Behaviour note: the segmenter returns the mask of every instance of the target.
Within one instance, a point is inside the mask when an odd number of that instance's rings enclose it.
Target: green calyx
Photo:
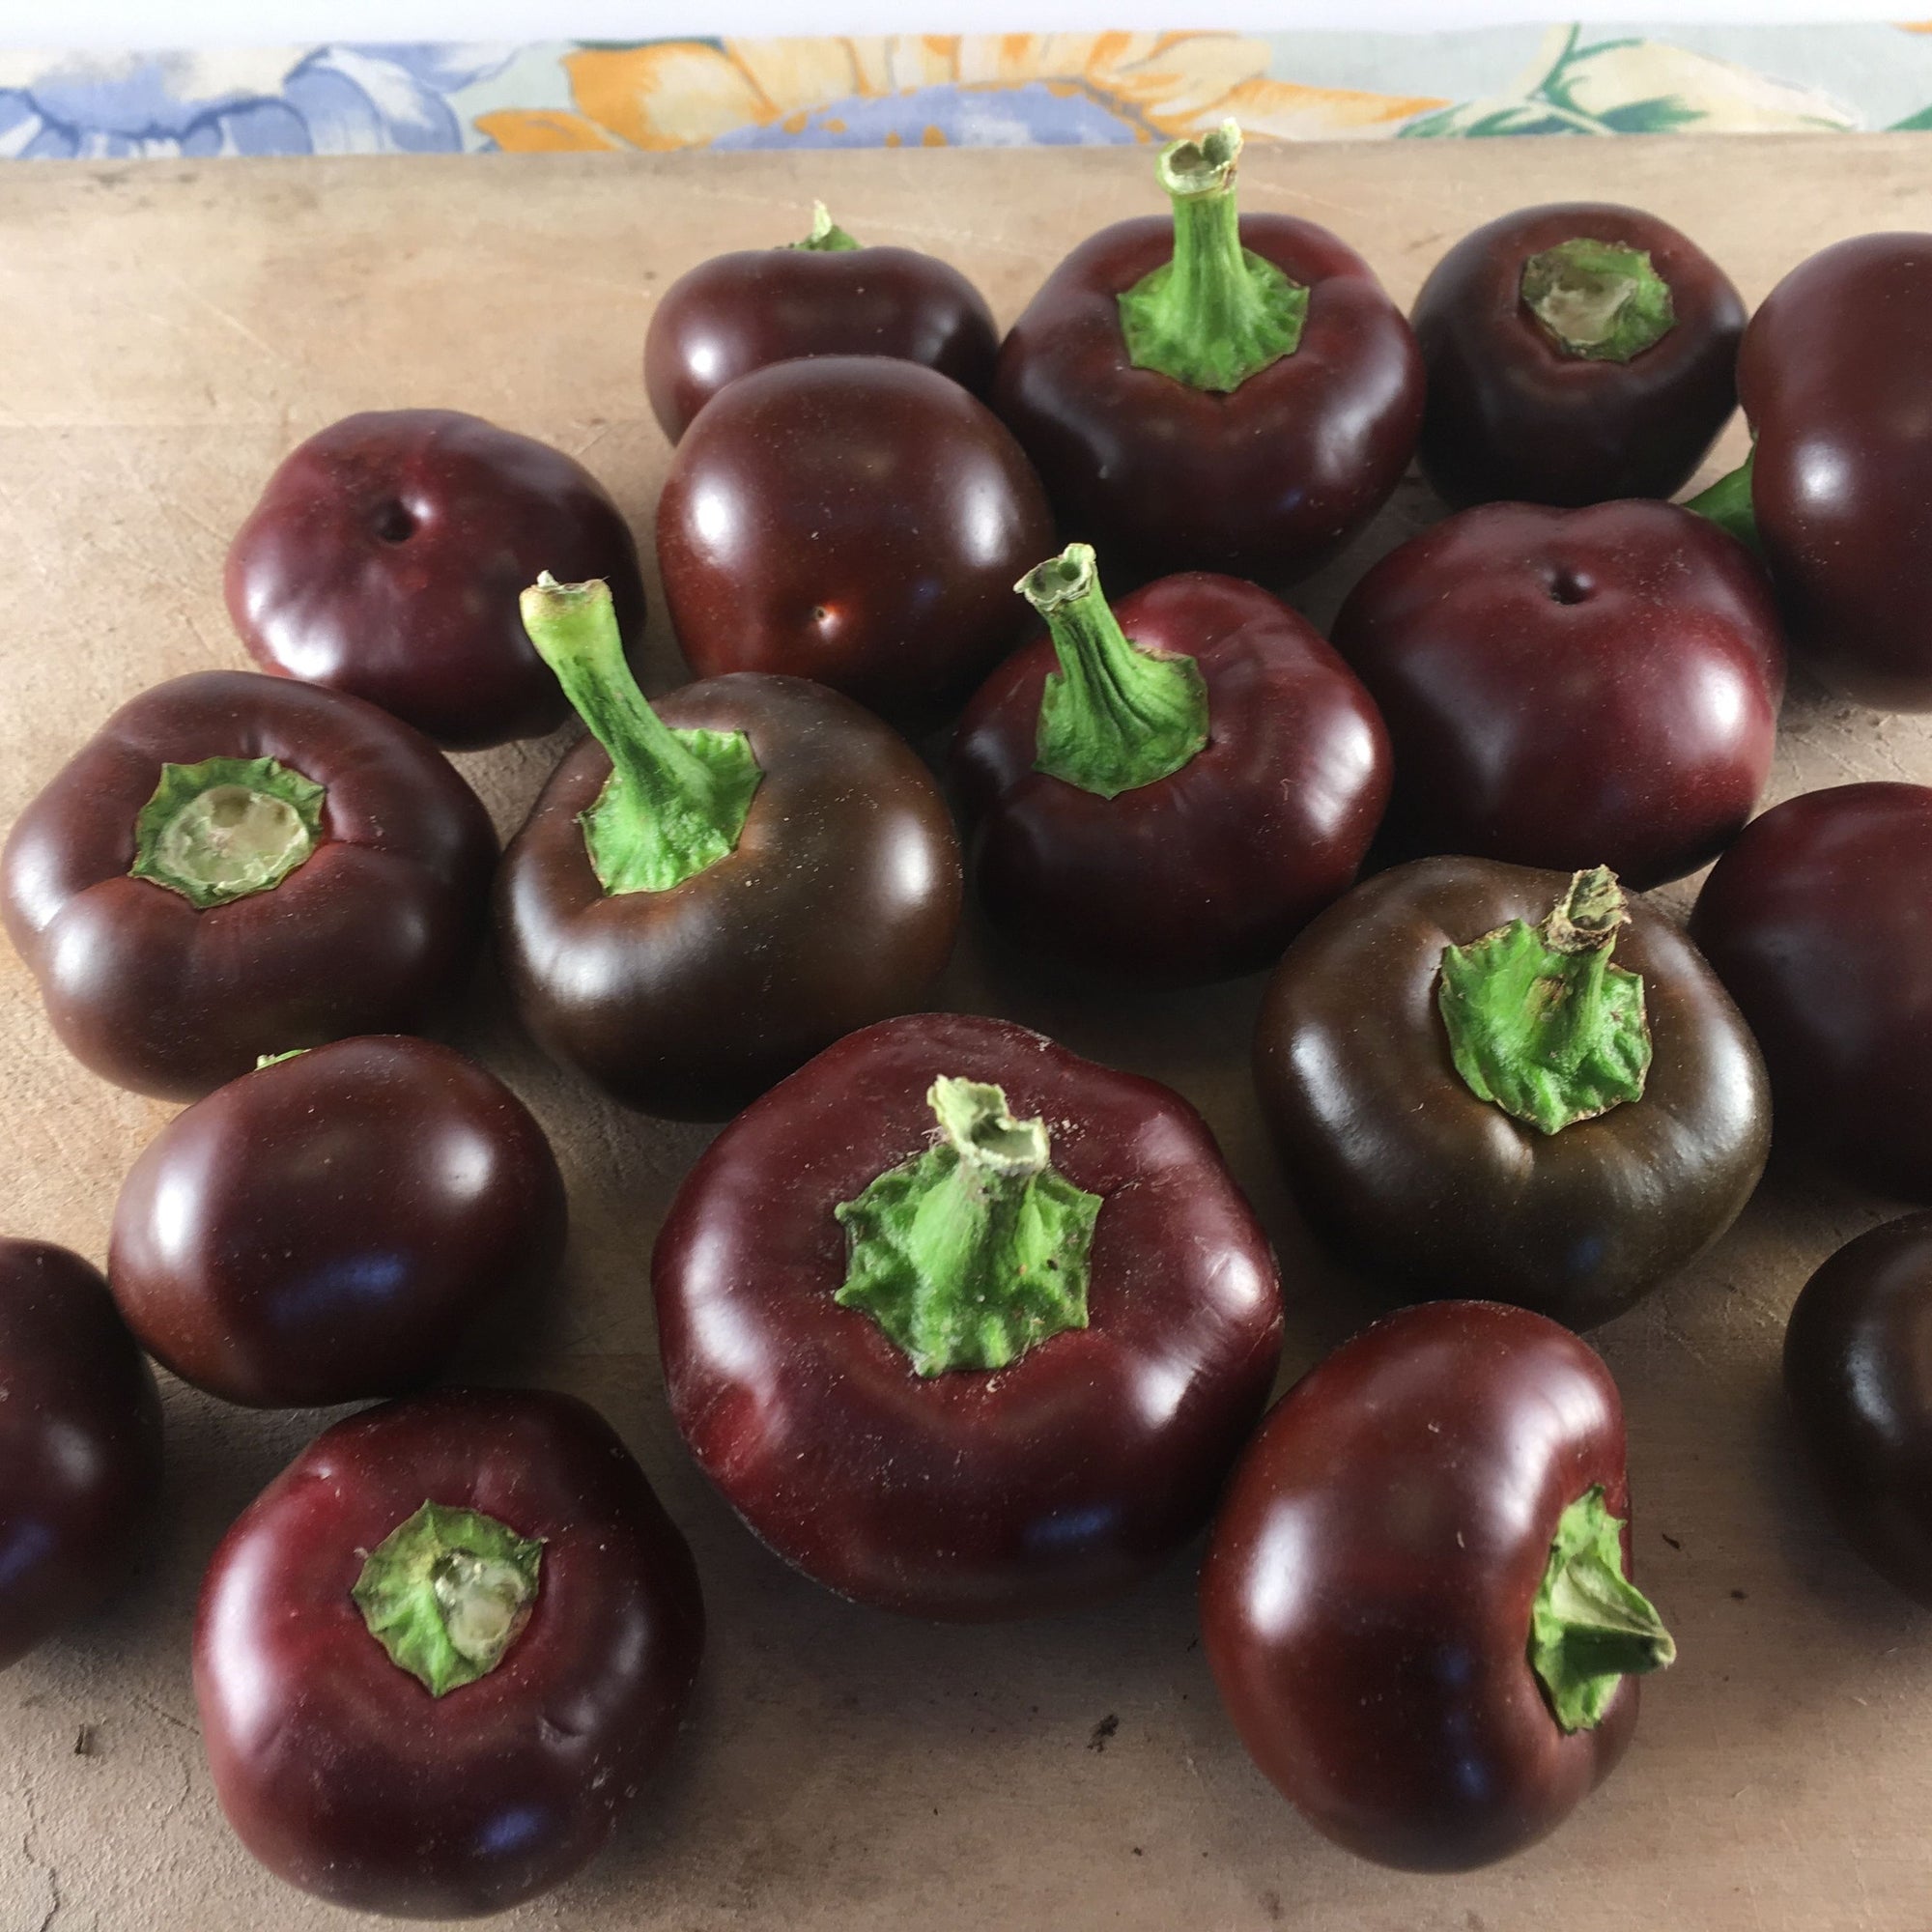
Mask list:
[[[1126,638],[1100,590],[1092,547],[1077,543],[1027,574],[1015,586],[1046,620],[1061,668],[1045,679],[1037,726],[1035,769],[1106,799],[1163,780],[1185,766],[1208,743],[1209,721],[1206,683],[1193,657],[1150,651]]]
[[[834,222],[824,202],[814,200],[812,225],[808,235],[802,240],[782,245],[792,250],[813,252],[844,252],[858,250],[863,245],[846,231]]]
[[[1465,946],[1450,945],[1442,954],[1437,1000],[1457,1070],[1474,1095],[1548,1135],[1642,1096],[1652,1052],[1641,978],[1610,962],[1617,932],[1629,918],[1622,889],[1607,867],[1576,873],[1562,898],[1538,926],[1518,920]]]
[[[494,1671],[526,1624],[538,1592],[542,1541],[524,1538],[497,1519],[467,1509],[445,1507],[428,1500],[369,1553],[351,1595],[369,1632],[394,1662],[439,1698]]]
[[[1528,1659],[1565,1733],[1594,1727],[1604,1719],[1624,1676],[1664,1669],[1675,1660],[1676,1646],[1654,1606],[1623,1575],[1622,1521],[1608,1513],[1602,1487],[1593,1487],[1563,1512],[1531,1613]]]
[[[1670,286],[1657,273],[1647,251],[1578,237],[1527,258],[1520,275],[1520,298],[1555,347],[1568,357],[1627,362],[1660,341],[1676,324]]]
[[[1159,156],[1158,177],[1173,203],[1175,233],[1173,257],[1117,298],[1130,363],[1158,372],[1202,391],[1233,392],[1251,377],[1298,349],[1310,295],[1273,264],[1241,246],[1234,182],[1243,136],[1232,119],[1201,141],[1174,143]]]
[[[135,857],[128,873],[182,895],[197,909],[215,907],[275,887],[309,857],[319,841],[326,787],[270,757],[248,759],[216,756],[191,765],[163,763],[157,787],[135,819]]]
[[[1709,520],[1747,547],[1762,559],[1763,552],[1755,521],[1753,497],[1754,446],[1740,466],[1684,503],[1685,508]]]
[[[1015,1121],[1000,1087],[952,1077],[936,1078],[926,1097],[939,1125],[939,1139],[927,1151],[875,1178],[859,1196],[834,1209],[848,1237],[847,1273],[835,1300],[868,1314],[924,1378],[955,1370],[1000,1370],[1062,1330],[1086,1328],[1089,1254],[1102,1198],[1075,1187],[1050,1166],[1048,1130],[1044,1120]]]
[[[296,1048],[277,1053],[258,1055],[254,1071],[259,1071],[270,1066],[300,1057],[313,1049],[307,1048]]]
[[[745,732],[672,728],[664,724],[640,692],[627,661],[609,588],[601,580],[563,585],[545,573],[520,599],[523,621],[533,645],[557,676],[571,703],[611,758],[612,770],[598,797],[580,817],[589,861],[606,895],[667,891],[710,868],[735,850],[762,775]]]

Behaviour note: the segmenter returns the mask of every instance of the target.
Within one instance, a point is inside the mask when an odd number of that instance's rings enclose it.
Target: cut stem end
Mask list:
[[[1050,1134],[1043,1119],[1016,1120],[1000,1087],[944,1075],[933,1082],[926,1098],[940,1131],[935,1146],[875,1178],[860,1195],[834,1209],[848,1237],[848,1269],[836,1300],[868,1315],[923,1378],[956,1370],[997,1370],[1008,1366],[1057,1333],[1087,1326],[1088,1260],[1101,1198],[1075,1187],[1050,1166]]]
[[[846,231],[835,223],[824,201],[814,201],[811,228],[804,239],[784,245],[792,250],[810,252],[847,252],[859,249],[862,244]]]
[[[1126,637],[1100,589],[1093,548],[1076,543],[1029,573],[1017,586],[1046,620],[1060,667],[1045,679],[1036,729],[1036,770],[1106,799],[1156,782],[1183,769],[1208,745],[1210,720],[1206,682],[1194,658],[1144,649]]]
[[[1573,358],[1627,362],[1652,347],[1675,326],[1674,306],[1670,287],[1657,271],[1647,251],[1578,237],[1527,258],[1520,272],[1520,298],[1558,352]]]
[[[501,1521],[478,1512],[426,1502],[369,1553],[351,1594],[369,1632],[394,1662],[439,1698],[494,1671],[527,1623],[538,1593],[542,1541],[523,1538]]]
[[[163,763],[157,787],[135,819],[135,856],[129,874],[173,891],[203,910],[273,889],[309,858],[320,840],[326,787],[270,756],[249,759],[215,756],[191,765]]]
[[[762,774],[744,731],[673,730],[663,724],[639,688],[626,657],[610,591],[602,580],[564,585],[546,573],[521,595],[521,614],[532,644],[556,675],[569,700],[611,760],[611,773],[593,804],[580,816],[588,859],[606,895],[668,891],[711,868],[735,851]]]
[[[1436,999],[1456,1069],[1472,1094],[1548,1135],[1642,1097],[1653,1049],[1640,977],[1610,962],[1617,934],[1630,919],[1621,886],[1607,867],[1577,872],[1550,913],[1536,927],[1520,919],[1465,946],[1451,944],[1442,954]]]
[[[1625,1676],[1654,1672],[1674,1662],[1677,1647],[1655,1607],[1624,1575],[1621,1520],[1607,1513],[1604,1489],[1595,1486],[1563,1512],[1531,1614],[1529,1658],[1559,1725],[1567,1732],[1593,1727],[1603,1720]]]
[[[1233,179],[1242,143],[1239,127],[1231,120],[1202,141],[1174,143],[1161,154],[1156,172],[1172,202],[1175,225],[1174,256],[1117,298],[1129,361],[1203,391],[1227,393],[1299,347],[1310,294],[1275,265],[1241,245]]]

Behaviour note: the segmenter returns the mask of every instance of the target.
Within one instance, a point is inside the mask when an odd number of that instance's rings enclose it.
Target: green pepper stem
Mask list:
[[[1529,1657],[1559,1724],[1567,1733],[1593,1727],[1603,1719],[1625,1676],[1665,1668],[1675,1660],[1676,1646],[1655,1607],[1623,1574],[1622,1521],[1608,1514],[1602,1487],[1594,1487],[1563,1511],[1531,1613]]]
[[[1201,141],[1173,143],[1158,158],[1157,177],[1172,200],[1175,228],[1173,257],[1118,298],[1129,361],[1207,392],[1228,392],[1298,347],[1310,294],[1274,265],[1241,246],[1235,180],[1243,135],[1232,119]]]
[[[1762,559],[1763,552],[1754,515],[1753,487],[1755,446],[1739,467],[1686,501],[1683,507],[1712,522],[1742,542]]]
[[[1451,944],[1442,953],[1437,1001],[1457,1070],[1471,1093],[1548,1135],[1642,1096],[1652,1051],[1641,979],[1610,961],[1617,933],[1630,919],[1620,886],[1607,867],[1577,873],[1551,912],[1535,928],[1520,919],[1465,946]]]
[[[858,250],[862,244],[834,221],[825,203],[814,200],[812,224],[807,236],[801,240],[784,245],[792,250],[811,252],[844,252]]]
[[[1660,341],[1676,325],[1670,285],[1656,271],[1648,251],[1587,238],[1576,238],[1527,258],[1520,274],[1520,298],[1553,344],[1565,356],[1626,363]]]
[[[1126,638],[1100,589],[1092,546],[1076,543],[1026,575],[1016,585],[1048,624],[1060,668],[1045,679],[1037,725],[1036,769],[1106,799],[1154,782],[1183,768],[1208,743],[1209,720],[1206,684],[1195,659],[1182,654],[1155,654]]]
[[[923,1378],[954,1370],[1002,1368],[1057,1333],[1087,1326],[1088,1259],[1101,1198],[1075,1187],[1051,1168],[1049,1131],[1043,1119],[1014,1120],[998,1086],[942,1075],[926,1094],[941,1135],[934,1147],[875,1178],[859,1196],[834,1209],[848,1235],[848,1267],[836,1301],[867,1313]]]
[[[562,585],[546,573],[522,595],[521,611],[532,644],[555,673],[568,699],[611,759],[611,776],[581,820],[590,862],[607,895],[668,890],[709,868],[734,851],[761,775],[745,732],[670,729],[641,695],[626,659],[610,591],[601,580]]]

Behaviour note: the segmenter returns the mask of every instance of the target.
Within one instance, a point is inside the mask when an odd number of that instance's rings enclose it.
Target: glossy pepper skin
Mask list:
[[[548,1051],[627,1104],[672,1118],[723,1119],[845,1032],[919,1003],[951,955],[962,893],[956,836],[936,783],[898,734],[851,701],[804,679],[740,672],[689,685],[655,705],[668,726],[745,731],[763,774],[733,853],[670,891],[606,895],[590,863],[579,818],[610,777],[610,756],[587,737],[558,764],[498,868],[496,913],[498,955],[522,1015]]]
[[[1423,366],[1407,325],[1363,260],[1325,229],[1295,217],[1263,213],[1239,217],[1240,242],[1311,292],[1299,346],[1228,393],[1208,392],[1128,360],[1118,298],[1173,257],[1174,222],[1162,215],[1115,223],[1083,242],[1049,276],[1004,340],[992,401],[1037,469],[1062,527],[1095,546],[1109,580],[1126,585],[1165,574],[1203,568],[1277,585],[1300,580],[1340,550],[1390,496],[1411,455],[1423,410]]]
[[[1525,1310],[1456,1300],[1404,1310],[1364,1331],[1307,1375],[1272,1410],[1237,1467],[1216,1520],[1201,1582],[1203,1640],[1227,1710],[1259,1767],[1317,1828],[1357,1855],[1419,1871],[1471,1869],[1543,1838],[1615,1767],[1637,1718],[1637,1686],[1627,1676],[1599,1725],[1565,1733],[1527,1658],[1532,1607],[1563,1510],[1594,1486],[1628,1525],[1624,1423],[1617,1389],[1599,1356],[1561,1327]]]
[[[700,676],[746,670],[813,677],[911,729],[926,727],[950,714],[1016,639],[1023,616],[1011,584],[1052,548],[1052,519],[1038,481],[1014,440],[980,402],[935,371],[891,357],[837,355],[774,364],[735,381],[679,443],[660,499],[656,538],[667,604],[685,658]]]
[[[671,1413],[697,1461],[756,1535],[787,1561],[842,1596],[924,1617],[973,1621],[1036,1614],[1106,1597],[1139,1580],[1200,1526],[1270,1386],[1281,1348],[1281,1297],[1266,1242],[1198,1115],[1166,1088],[1096,1065],[1018,1026],[979,1016],[921,1014],[885,1022],[841,1040],[734,1120],[687,1177],[657,1242],[651,1271]],[[846,1266],[846,1236],[832,1210],[931,1141],[927,1088],[946,1073],[1002,1086],[1014,1116],[1050,1122],[1053,1165],[1078,1187],[1102,1196],[1092,1250],[1088,1327],[1055,1334],[999,1372],[953,1369],[923,1379],[867,1312],[834,1303]]]
[[[1923,540],[1920,507],[1932,486],[1932,432],[1922,403],[1932,373],[1932,338],[1924,324],[1932,297],[1932,234],[1877,234],[1835,243],[1798,266],[1776,286],[1751,318],[1737,363],[1740,398],[1755,436],[1750,492],[1755,526],[1787,616],[1793,648],[1826,683],[1861,702],[1897,712],[1932,710],[1932,552]]]
[[[1932,1123],[1924,1100],[1932,1080],[1932,789],[1893,781],[1829,787],[1783,801],[1752,823],[1708,877],[1690,919],[1690,931],[1748,1020],[1768,1063],[1781,1124],[1854,1182],[1903,1200],[1932,1203]]]
[[[0,1238],[0,1669],[88,1611],[127,1580],[159,1495],[163,1419],[154,1376],[116,1312],[100,1274],[76,1254],[46,1242]]]
[[[653,412],[669,441],[676,443],[710,398],[742,375],[776,362],[819,355],[888,355],[925,365],[981,396],[989,385],[999,339],[985,298],[955,268],[918,249],[867,245],[828,251],[802,245],[736,251],[708,259],[681,276],[659,299],[645,336],[643,374]]]
[[[210,1767],[225,1815],[249,1851],[281,1879],[341,1906],[400,1916],[462,1917],[500,1911],[560,1884],[601,1849],[620,1813],[668,1753],[696,1677],[704,1630],[698,1584],[688,1548],[622,1442],[592,1408],[562,1393],[507,1389],[440,1391],[361,1411],[322,1434],[245,1510],[214,1552],[203,1585],[194,1631],[193,1676]],[[427,1499],[487,1513],[543,1545],[539,1587],[528,1621],[489,1674],[438,1697],[389,1659],[350,1596],[366,1555]]]
[[[1783,1352],[1783,1380],[1801,1443],[1829,1501],[1832,1522],[1889,1580],[1921,1604],[1932,1605],[1932,1214],[1920,1212],[1873,1228],[1837,1250],[1811,1276],[1790,1312]]]
[[[1617,963],[1640,975],[1654,1049],[1643,1096],[1547,1135],[1474,1095],[1456,1067],[1436,1001],[1444,948],[1470,943],[1518,918],[1535,923],[1564,891],[1564,875],[1470,859],[1418,860],[1371,879],[1324,914],[1290,948],[1268,987],[1256,1032],[1255,1080],[1286,1179],[1310,1224],[1340,1260],[1406,1298],[1480,1295],[1517,1303],[1579,1328],[1608,1320],[1690,1263],[1731,1225],[1752,1192],[1769,1150],[1771,1112],[1766,1073],[1748,1030],[1715,975],[1675,924],[1638,905],[1616,941]]]
[[[1386,730],[1367,691],[1308,622],[1265,591],[1232,578],[1196,573],[1160,580],[1122,599],[1115,612],[1129,640],[1149,651],[1193,657],[1208,690],[1209,743],[1172,776],[1107,798],[1035,769],[1041,694],[1057,657],[1044,634],[1015,652],[981,688],[960,720],[951,770],[967,819],[975,882],[994,924],[1030,957],[1052,958],[1110,978],[1175,983],[1226,977],[1267,965],[1307,920],[1350,887],[1381,815],[1391,779]]]
[[[1682,233],[1652,214],[1621,205],[1586,202],[1544,205],[1513,212],[1463,237],[1439,261],[1424,284],[1409,317],[1427,372],[1428,401],[1417,455],[1430,485],[1453,507],[1499,499],[1572,507],[1625,497],[1669,497],[1689,480],[1737,405],[1735,368],[1747,314],[1737,291],[1719,266]],[[1561,349],[1521,298],[1523,269],[1529,259],[1574,239],[1590,239],[1645,252],[1670,291],[1675,322],[1661,339],[1625,361],[1578,356]]]
[[[524,1301],[540,1293],[560,1262],[565,1229],[564,1186],[547,1139],[529,1111],[490,1071],[448,1046],[394,1036],[339,1040],[242,1075],[180,1114],[140,1153],[115,1206],[108,1276],[119,1308],[146,1349],[179,1377],[228,1400],[258,1406],[316,1406],[397,1394],[429,1379],[491,1300]]]
[[[225,572],[227,606],[239,635],[264,670],[342,690],[387,710],[451,749],[473,749],[546,734],[568,716],[561,691],[523,633],[518,594],[542,569],[565,579],[603,578],[611,584],[626,640],[640,644],[647,611],[636,543],[611,495],[581,464],[554,447],[457,411],[403,410],[352,414],[309,438],[282,462],[230,546]]]
[[[465,781],[421,734],[364,701],[317,687],[247,672],[211,671],[170,680],[123,705],[20,814],[0,856],[0,906],[10,937],[39,981],[50,1023],[70,1051],[106,1080],[170,1100],[194,1098],[253,1066],[258,1057],[354,1034],[407,1031],[435,1021],[468,974],[480,930],[497,840],[485,809]],[[193,764],[213,756],[271,757],[327,787],[318,845],[274,888],[203,909],[152,879],[131,877],[137,818],[169,763]]]
[[[1743,829],[1768,779],[1786,666],[1776,611],[1762,572],[1742,544],[1705,519],[1669,504],[1629,499],[1568,511],[1506,502],[1472,508],[1422,531],[1373,566],[1345,602],[1333,630],[1336,646],[1377,697],[1394,743],[1396,785],[1389,831],[1401,850],[1461,853],[1567,870],[1605,864],[1638,891],[1704,866]]]

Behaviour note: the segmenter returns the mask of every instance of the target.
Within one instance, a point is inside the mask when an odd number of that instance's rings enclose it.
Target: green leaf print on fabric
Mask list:
[[[1630,36],[1584,44],[1579,25],[1552,27],[1534,60],[1502,93],[1417,117],[1399,131],[1403,137],[1483,137],[1512,134],[1573,132],[1597,135],[1689,132],[1842,130],[1861,126],[1859,115],[1824,94],[1670,43]]]

